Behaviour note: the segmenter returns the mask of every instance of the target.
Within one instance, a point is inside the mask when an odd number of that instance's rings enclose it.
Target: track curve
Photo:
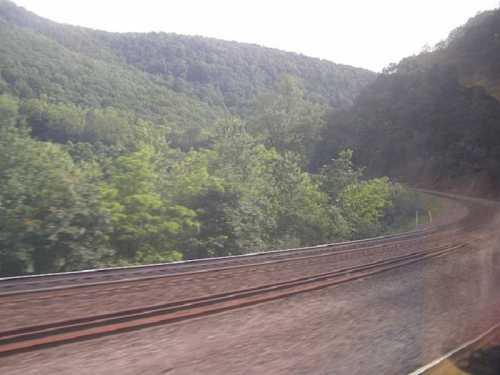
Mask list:
[[[86,315],[73,315],[61,320],[50,319],[33,324],[20,323],[8,327],[0,326],[0,355],[8,355],[47,346],[57,345],[145,327],[188,319],[252,305],[351,281],[366,277],[411,263],[470,249],[468,242],[474,239],[474,227],[471,223],[474,211],[473,206],[468,215],[455,221],[419,231],[366,240],[254,254],[250,255],[180,263],[172,265],[160,265],[92,271],[95,276],[113,275],[115,279],[102,282],[87,283],[87,272],[6,279],[7,287],[1,290],[0,301],[12,311],[18,306],[25,307],[34,301],[47,301],[49,306],[57,297],[63,304],[70,304],[73,293],[80,295],[82,289],[90,289],[95,303],[100,299],[124,286],[127,294],[141,282],[144,289],[139,288],[139,292],[144,294],[154,283],[182,279],[181,282],[203,283],[204,277],[211,276],[226,278],[228,272],[241,280],[251,274],[273,271],[284,276],[267,279],[253,287],[244,286],[229,288],[225,287],[210,293],[187,293],[188,298],[178,298],[166,303],[143,304],[133,308],[115,308],[110,312],[91,311]],[[73,282],[55,288],[46,286],[59,279]],[[12,285],[17,285],[14,291],[4,292]],[[457,197],[445,196],[450,200]],[[92,290],[100,292],[93,295]]]

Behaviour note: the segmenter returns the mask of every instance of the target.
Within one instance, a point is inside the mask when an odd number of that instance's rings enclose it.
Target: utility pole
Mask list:
[[[418,208],[415,213],[415,225],[416,223],[415,229],[418,229]]]

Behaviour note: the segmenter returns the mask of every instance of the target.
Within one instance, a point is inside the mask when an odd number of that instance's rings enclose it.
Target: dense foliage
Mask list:
[[[494,50],[498,52],[498,41],[497,37],[499,10],[479,15],[464,26],[453,32],[448,40],[440,44],[435,51],[404,59],[400,64],[391,66],[360,94],[351,108],[332,114],[322,132],[322,140],[316,149],[313,165],[317,168],[343,148],[348,147],[353,148],[356,162],[367,167],[370,174],[387,175],[428,184],[457,185],[467,184],[469,189],[492,190],[500,181],[500,102],[490,94],[493,86],[482,84],[481,78],[492,77],[498,63]],[[496,79],[500,79],[497,68]],[[488,78],[487,82],[496,82]]]
[[[0,275],[52,272],[121,264],[135,264],[217,256],[359,238],[391,231],[415,212],[417,201],[412,194],[386,178],[366,179],[364,172],[353,165],[353,151],[341,149],[327,158],[316,175],[308,171],[329,110],[350,103],[361,87],[373,79],[372,73],[280,51],[210,39],[163,34],[113,34],[52,23],[27,12],[5,0],[0,2]]]
[[[77,166],[62,148],[53,144],[36,141],[30,138],[27,132],[10,127],[1,127],[0,132],[0,228],[0,273],[5,274],[20,273],[31,267],[37,272],[43,273],[57,269],[70,269],[94,265],[101,258],[110,254],[105,235],[110,221],[100,207],[101,191],[96,183],[99,179],[98,172],[93,165],[84,164]]]
[[[500,99],[500,62],[498,58],[500,51],[500,12],[498,9],[479,13],[473,17],[465,24],[452,31],[447,39],[439,43],[434,47],[422,52],[421,54],[403,59],[399,64],[389,67],[388,71],[408,72],[417,68],[430,67],[437,65],[452,67],[456,70],[461,83],[466,86],[481,86],[498,99]]]
[[[100,108],[113,107],[117,109],[133,111],[143,117],[155,119],[164,122],[186,127],[207,127],[223,110],[215,106],[211,106],[185,94],[175,92],[153,77],[124,65],[94,59],[71,51],[54,41],[27,29],[21,29],[3,20],[0,13],[0,90],[24,98],[44,98],[51,102],[71,102],[86,108]]]
[[[308,100],[337,108],[350,104],[361,89],[376,77],[372,72],[308,57],[253,45],[199,37],[160,33],[137,34],[133,33],[110,33],[55,23],[34,15],[6,0],[0,0],[0,71],[7,87],[25,96],[38,95],[42,92],[58,100],[69,100],[84,105],[132,108],[144,115],[158,115],[186,122],[185,117],[199,126],[209,120],[214,111],[227,107],[233,114],[246,115],[255,97],[262,91],[273,91],[275,81],[284,74],[296,76],[303,81]]]
[[[0,99],[1,122],[0,127],[0,273],[5,274],[69,270],[100,265],[131,264],[234,254],[355,238],[383,233],[414,211],[416,202],[412,197],[402,198],[407,191],[385,179],[363,180],[363,172],[353,167],[350,150],[343,151],[316,176],[304,171],[305,158],[285,145],[274,145],[268,142],[268,133],[255,131],[255,121],[250,125],[237,118],[228,117],[218,121],[208,147],[183,151],[168,144],[168,135],[149,124],[116,112],[85,111],[76,106],[55,104],[3,95]],[[292,114],[287,122],[292,134],[303,119]],[[300,86],[285,95],[296,101]],[[306,145],[299,142],[299,151]],[[101,122],[92,118],[102,116]],[[272,114],[272,107],[265,110]]]

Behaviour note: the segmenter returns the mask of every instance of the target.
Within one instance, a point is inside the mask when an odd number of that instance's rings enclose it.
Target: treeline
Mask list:
[[[305,170],[323,122],[318,105],[307,101],[298,82],[290,77],[284,77],[276,87],[277,95],[270,99],[265,93],[255,102],[254,113],[246,122],[234,117],[224,117],[214,125],[205,145],[184,150],[176,146],[168,129],[117,109],[85,109],[74,104],[51,102],[44,99],[23,99],[4,94],[0,99],[0,275],[52,272],[121,264],[136,264],[225,255],[351,239],[380,234],[395,228],[414,214],[418,204],[413,194],[385,178],[365,179],[362,170],[353,167],[351,150],[342,150],[314,176]]]
[[[0,81],[15,94],[26,98],[37,97],[43,92],[52,100],[69,100],[82,106],[103,107],[111,106],[122,109],[132,109],[144,116],[156,116],[165,117],[180,126],[202,127],[211,121],[222,109],[243,117],[249,113],[255,97],[264,91],[274,92],[274,82],[285,74],[296,76],[303,82],[307,100],[336,108],[350,104],[362,88],[375,79],[375,73],[361,69],[259,46],[200,37],[194,37],[163,33],[110,33],[55,23],[37,16],[6,0],[0,0]]]
[[[500,103],[491,93],[492,86],[479,78],[489,76],[493,83],[500,78],[497,70],[495,79],[491,67],[499,63],[490,53],[490,48],[497,49],[496,33],[498,22],[494,25],[492,21],[499,18],[499,10],[480,15],[452,33],[449,39],[438,46],[436,50],[402,60],[400,64],[391,66],[360,94],[351,108],[333,113],[322,131],[321,140],[316,148],[312,164],[317,169],[344,147],[353,148],[356,163],[366,166],[370,174],[391,176],[414,183],[448,187],[466,187],[484,193],[491,193],[500,185]]]
[[[399,63],[389,67],[388,71],[406,72],[425,67],[429,68],[435,65],[447,66],[456,69],[460,82],[466,86],[482,86],[492,95],[500,100],[500,63],[498,59],[500,52],[500,41],[498,37],[500,30],[500,11],[496,9],[489,11],[482,12],[471,18],[468,22],[452,31],[447,39],[419,55],[406,58]]]
[[[120,63],[100,60],[76,53],[54,41],[30,30],[17,27],[2,18],[2,3],[0,3],[0,91],[9,93],[24,99],[38,99],[43,97],[52,102],[70,102],[85,108],[104,108],[111,107],[121,110],[131,111],[144,118],[169,124],[180,129],[194,128],[198,129],[207,127],[226,111],[220,107],[207,104],[192,96],[174,91],[158,78]]]
[[[330,111],[351,104],[360,90],[375,78],[374,73],[290,53],[245,44],[169,34],[117,34],[58,24],[39,17],[6,0],[0,0],[0,275],[53,272],[112,265],[149,263],[234,254],[373,236],[393,230],[412,217],[419,203],[412,194],[385,178],[370,179],[352,163],[357,154],[344,145],[317,164],[316,174],[309,173]]]
[[[434,179],[459,177],[464,175],[472,177],[481,171],[490,173],[497,180],[500,160],[500,143],[497,136],[500,131],[500,103],[481,88],[467,88],[459,84],[454,70],[435,67],[429,70],[380,76],[375,84],[362,93],[352,108],[332,115],[323,131],[323,140],[316,150],[316,163],[320,164],[334,155],[340,148],[351,147],[355,152],[357,162],[366,166],[371,173],[389,175],[414,180],[425,175]]]

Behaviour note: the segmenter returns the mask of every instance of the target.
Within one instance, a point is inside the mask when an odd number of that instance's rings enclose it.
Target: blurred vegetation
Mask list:
[[[384,178],[369,179],[353,162],[359,150],[352,151],[347,144],[325,159],[314,174],[309,170],[329,112],[351,103],[361,88],[374,79],[374,73],[261,47],[196,37],[185,37],[169,34],[113,34],[57,24],[35,16],[5,0],[0,0],[0,237],[0,275],[66,271],[92,267],[159,262],[235,254],[351,239],[386,233],[415,212],[417,202],[402,186]]]
[[[3,94],[0,98],[1,127],[0,133],[0,272],[4,275],[32,272],[41,273],[108,265],[162,262],[188,258],[219,256],[357,238],[385,233],[408,215],[413,215],[416,201],[406,198],[407,190],[385,178],[366,180],[352,162],[352,151],[344,150],[317,174],[310,174],[303,168],[307,161],[301,151],[308,143],[297,143],[294,151],[289,144],[271,145],[268,132],[255,131],[255,121],[250,125],[235,117],[222,118],[214,128],[208,147],[184,151],[169,144],[168,133],[150,123],[114,110],[85,110],[75,105],[50,104],[39,100],[24,100]],[[290,130],[282,129],[284,136],[293,133],[299,124],[291,118]]]
[[[37,16],[6,0],[1,0],[0,5],[0,88],[23,98],[39,98],[43,93],[51,101],[69,101],[84,107],[99,108],[112,107],[123,110],[131,110],[142,117],[160,119],[173,125],[201,129],[212,123],[223,111],[243,117],[249,114],[255,98],[263,92],[274,93],[276,80],[287,73],[303,81],[306,98],[310,101],[335,108],[349,105],[363,87],[375,79],[375,73],[365,70],[300,55],[254,45],[224,41],[208,38],[162,33],[111,33],[55,23]]]
[[[355,162],[366,167],[370,175],[387,175],[402,180],[432,185],[469,184],[473,189],[475,180],[477,188],[490,193],[498,187],[500,180],[500,104],[495,96],[496,84],[500,82],[497,56],[500,51],[500,42],[498,37],[500,30],[500,10],[479,14],[463,26],[451,33],[449,38],[432,49],[404,59],[398,64],[392,64],[373,83],[364,89],[351,107],[331,114],[322,130],[311,164],[313,169],[318,170],[324,162],[346,147],[353,149]]]

